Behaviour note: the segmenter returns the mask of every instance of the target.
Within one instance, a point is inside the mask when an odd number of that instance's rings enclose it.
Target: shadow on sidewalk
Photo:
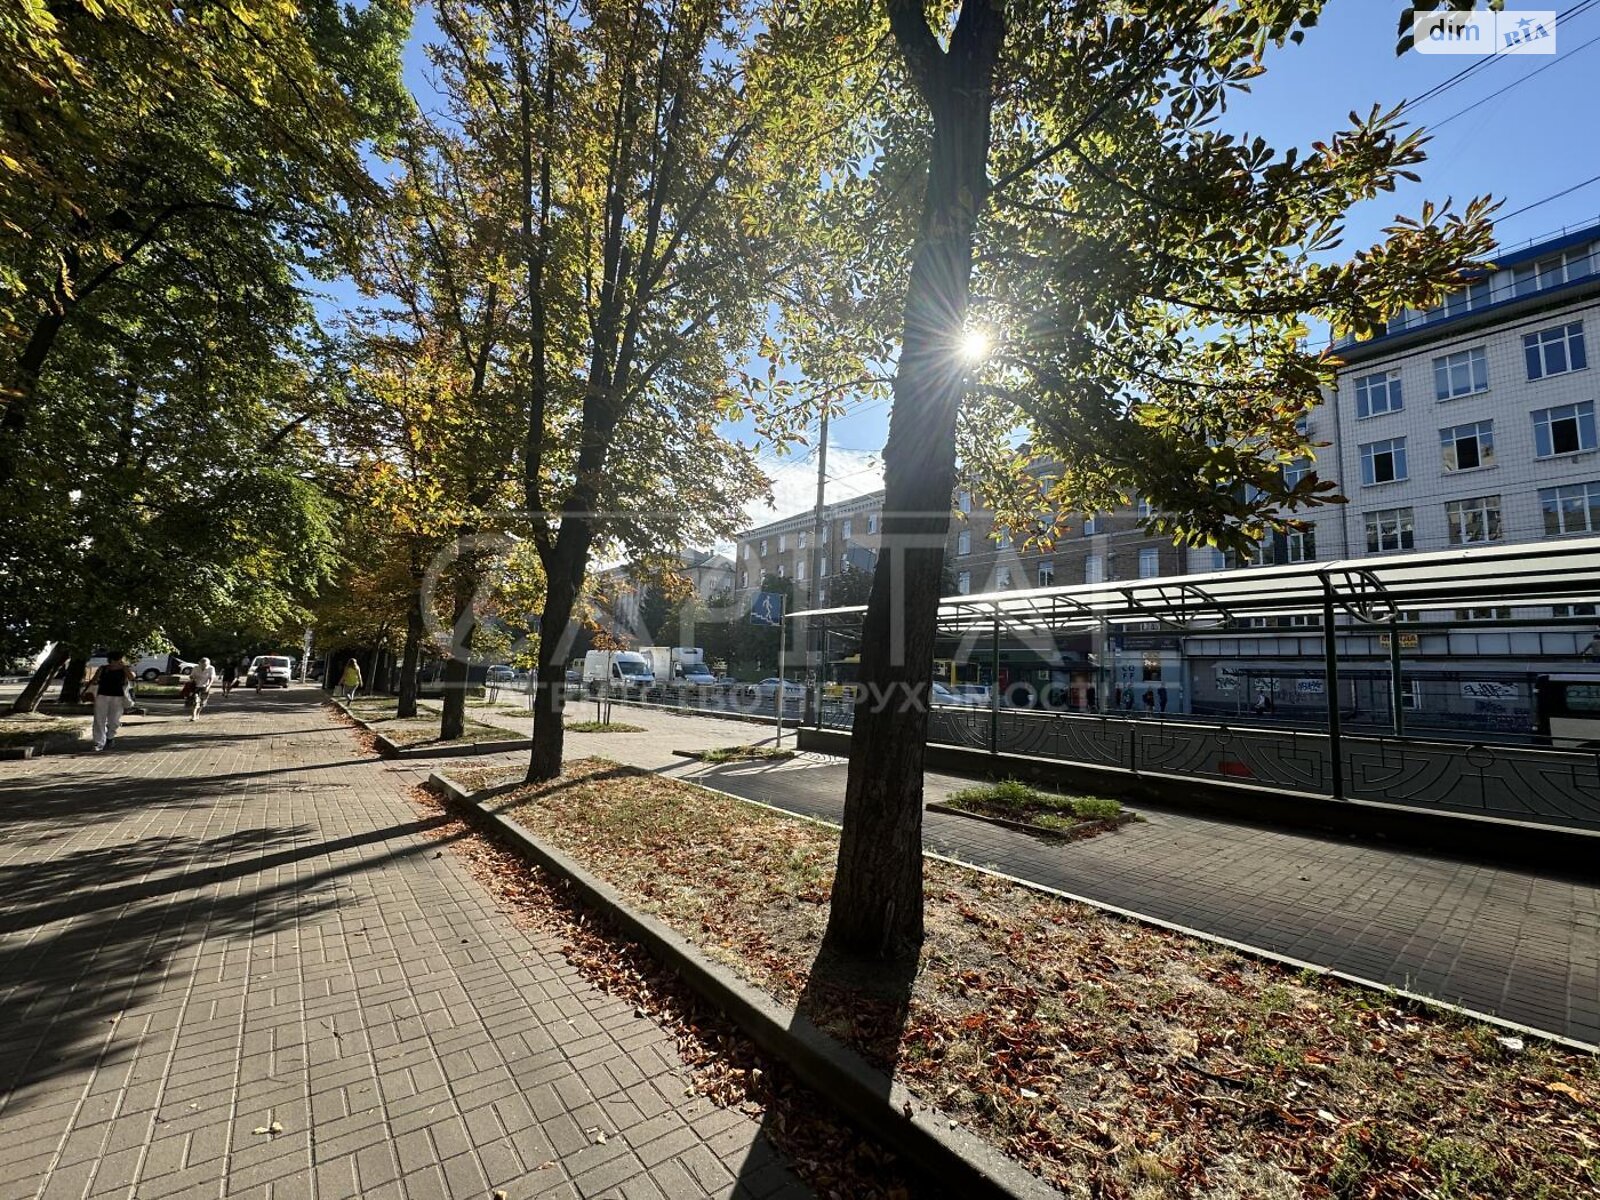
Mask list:
[[[854,1047],[878,1073],[874,1081],[882,1084],[874,1103],[887,1103],[919,963],[917,959],[866,962],[836,957],[823,947],[812,964],[805,987],[797,1001],[791,1030],[808,1039],[819,1033]],[[843,1153],[844,1147],[816,1146],[820,1159],[810,1164],[819,1184],[818,1194],[859,1195],[853,1184],[862,1177],[886,1179],[881,1195],[927,1197],[951,1194],[945,1190],[923,1187],[913,1164],[885,1156],[870,1135],[854,1142],[849,1152],[850,1161],[837,1163],[841,1176],[831,1176],[826,1155]],[[779,1112],[770,1107],[763,1117],[761,1131],[736,1175],[736,1195],[765,1196],[785,1168],[775,1145],[785,1145],[793,1155],[797,1132],[800,1146],[805,1146],[805,1134],[790,1127]],[[861,1115],[842,1097],[815,1092],[816,1098],[861,1130]]]
[[[437,853],[440,839],[415,836],[437,822],[423,819],[336,840],[309,842],[263,854],[265,848],[305,837],[302,827],[250,831],[191,845],[194,868],[146,882],[93,890],[94,878],[70,878],[75,865],[87,875],[105,868],[109,850],[68,857],[29,876],[23,867],[13,877],[38,896],[53,882],[61,889],[89,887],[81,896],[19,914],[6,913],[7,924],[23,930],[78,914],[123,909],[110,919],[74,920],[58,931],[25,940],[14,937],[0,943],[0,979],[8,989],[0,1001],[0,1113],[28,1102],[28,1090],[55,1077],[118,1064],[138,1049],[138,1035],[118,1041],[118,1021],[151,999],[169,971],[198,970],[192,958],[204,953],[222,954],[226,942],[243,942],[300,926],[339,905],[338,881],[414,855]],[[231,889],[225,885],[239,879],[270,879],[285,867],[365,845],[387,846],[386,851],[269,884]],[[173,839],[152,838],[133,849],[134,864],[109,869],[113,880],[150,861]],[[251,857],[213,867],[205,856],[244,852]]]

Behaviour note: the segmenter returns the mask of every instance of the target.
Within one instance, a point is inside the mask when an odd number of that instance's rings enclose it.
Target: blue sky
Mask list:
[[[1409,118],[1426,128],[1445,121],[1430,146],[1421,181],[1359,207],[1351,215],[1345,247],[1351,251],[1371,244],[1394,215],[1416,213],[1425,199],[1463,201],[1484,192],[1503,199],[1507,214],[1594,175],[1600,158],[1600,125],[1591,118],[1596,89],[1585,83],[1600,64],[1600,31],[1600,5],[1563,23],[1557,30],[1558,56],[1496,56],[1456,87],[1417,107]],[[1394,55],[1395,27],[1402,5],[1394,0],[1334,0],[1302,46],[1276,51],[1267,58],[1268,72],[1230,106],[1228,128],[1260,135],[1277,149],[1308,145],[1344,126],[1351,110],[1365,113],[1375,102],[1387,107],[1421,94],[1479,59],[1460,56]],[[878,401],[832,423],[829,500],[873,490],[880,482],[874,457],[886,437],[888,406]],[[1594,184],[1500,223],[1501,245],[1516,245],[1570,226],[1600,221],[1600,184]],[[764,520],[801,510],[814,502],[815,458],[803,451],[786,457],[763,455],[762,466],[773,477],[777,507],[751,516]],[[429,11],[422,6],[407,63],[408,80],[421,97],[425,92],[421,43],[433,34]],[[1525,77],[1505,94],[1457,117],[1462,109]],[[1533,8],[1533,4],[1509,0],[1508,8]]]

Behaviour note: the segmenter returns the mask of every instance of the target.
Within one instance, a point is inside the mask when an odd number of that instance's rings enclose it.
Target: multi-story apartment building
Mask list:
[[[652,637],[642,621],[642,605],[651,584],[640,579],[631,564],[620,564],[596,570],[592,575],[591,587],[598,609],[596,619],[617,638],[648,644]],[[735,577],[733,565],[727,557],[714,551],[686,550],[678,555],[678,572],[688,580],[701,603],[719,600],[732,593]]]
[[[1589,365],[1600,338],[1600,224],[1499,254],[1495,267],[1430,310],[1401,312],[1381,336],[1340,345],[1337,390],[1310,417],[1309,434],[1323,445],[1313,466],[1321,475],[1339,482],[1348,502],[1310,513],[1307,530],[1263,548],[1258,563],[1313,561],[1600,533],[1600,438],[1595,421],[1600,377]],[[1530,670],[1574,661],[1593,637],[1594,606],[1411,613],[1419,632],[1402,638],[1408,661],[1407,705],[1434,716],[1472,714],[1509,728],[1527,723]],[[1190,638],[1196,693],[1202,706],[1248,704],[1252,689],[1308,669],[1307,659],[1321,654],[1320,641],[1287,633],[1276,637]],[[1354,632],[1339,641],[1354,659],[1386,655],[1379,638]],[[1192,556],[1191,570],[1218,565],[1210,551]],[[1374,664],[1374,697],[1381,696],[1388,669]],[[1277,699],[1294,707],[1292,690],[1278,686]],[[1313,686],[1306,688],[1309,709],[1323,703]],[[1351,703],[1362,709],[1364,691],[1353,683]],[[1240,686],[1238,672],[1259,680]]]
[[[995,525],[994,516],[963,486],[951,497],[954,513],[946,544],[946,566],[952,592],[967,594],[1182,574],[1185,555],[1164,539],[1147,537],[1137,525],[1143,513],[1136,508],[1084,518],[1076,514],[1055,520],[1059,532],[1048,547],[1029,546]],[[775,521],[739,535],[735,553],[737,593],[755,592],[767,574],[793,581],[796,608],[829,606],[831,583],[845,570],[873,571],[877,559],[884,494],[879,491],[827,506],[819,529],[814,510]],[[1024,678],[1037,693],[1055,687],[1081,707],[1089,704],[1091,690],[1103,685],[1116,689],[1119,675],[1155,689],[1165,683],[1174,709],[1181,693],[1180,640],[1168,632],[1120,636],[1107,645],[1102,631],[1063,634],[1052,645],[1009,656],[1001,683]],[[1101,680],[1098,663],[1119,660]]]

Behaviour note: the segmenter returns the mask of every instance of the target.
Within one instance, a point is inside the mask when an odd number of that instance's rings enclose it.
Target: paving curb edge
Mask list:
[[[801,1080],[828,1099],[855,1122],[901,1154],[907,1166],[950,1194],[1023,1200],[1061,1196],[1057,1190],[932,1107],[921,1106],[903,1086],[891,1082],[847,1047],[698,951],[689,941],[655,918],[632,910],[612,887],[560,852],[544,845],[522,826],[481,802],[521,787],[521,782],[471,793],[435,770],[426,785],[453,802],[475,809],[544,869],[567,880],[590,905],[605,912],[696,992],[717,1006],[763,1049],[786,1062]]]

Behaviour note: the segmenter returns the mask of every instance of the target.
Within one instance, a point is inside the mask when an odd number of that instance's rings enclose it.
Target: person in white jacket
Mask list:
[[[191,670],[188,682],[189,693],[187,698],[191,721],[197,720],[199,713],[203,708],[211,690],[217,679],[217,673],[209,659],[203,656]]]

